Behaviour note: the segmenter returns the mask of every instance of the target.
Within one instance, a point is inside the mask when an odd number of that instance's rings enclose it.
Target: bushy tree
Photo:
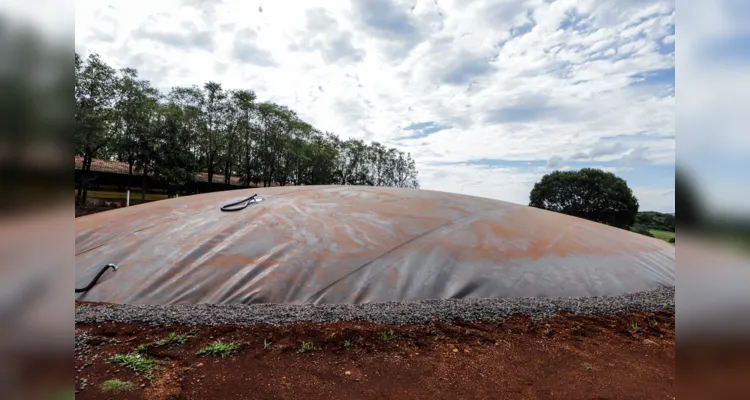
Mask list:
[[[616,176],[612,173],[590,168],[585,168],[578,171],[556,171],[546,175],[535,185],[530,194],[530,206],[562,213],[602,223],[620,228],[627,229],[634,223],[639,207],[638,201],[624,180]]]
[[[201,86],[175,87],[166,95],[151,86],[150,82],[140,79],[135,69],[125,68],[115,71],[94,53],[85,60],[75,54],[76,96],[76,155],[84,156],[84,169],[79,186],[83,186],[79,199],[85,201],[86,174],[94,157],[127,162],[131,177],[137,173],[142,177],[143,197],[148,176],[152,175],[167,182],[170,192],[195,179],[197,172],[206,173],[210,186],[216,174],[224,174],[224,184],[229,184],[232,176],[239,176],[245,185],[366,185],[419,188],[418,175],[415,162],[409,154],[378,144],[354,139],[342,140],[333,133],[320,131],[304,121],[290,108],[270,102],[258,102],[254,91],[225,89],[218,83],[210,81]]]

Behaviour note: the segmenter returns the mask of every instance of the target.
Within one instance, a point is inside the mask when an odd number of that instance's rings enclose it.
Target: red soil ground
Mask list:
[[[497,399],[672,399],[675,395],[674,314],[662,312],[625,314],[614,316],[560,316],[536,321],[519,317],[500,323],[436,323],[407,326],[393,326],[365,323],[294,324],[279,327],[195,326],[150,327],[144,324],[76,324],[76,334],[90,334],[91,352],[75,362],[76,388],[83,377],[88,384],[75,395],[80,399]],[[158,360],[162,368],[152,381],[108,361],[113,355],[132,352],[140,345],[166,337],[170,332],[185,333],[193,331],[194,335],[181,345],[148,349],[148,357]],[[240,351],[229,357],[195,356],[198,349],[215,340],[241,343]],[[111,379],[135,382],[137,389],[120,394],[102,393],[99,385]],[[316,350],[298,354],[301,341],[311,342]],[[381,334],[393,330],[394,340],[385,341]],[[348,350],[343,343],[348,340],[352,343]]]

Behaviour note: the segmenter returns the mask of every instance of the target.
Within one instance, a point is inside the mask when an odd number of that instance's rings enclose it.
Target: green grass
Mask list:
[[[235,353],[239,348],[241,344],[234,342],[228,343],[224,343],[220,341],[216,341],[211,343],[197,352],[196,355],[201,356],[211,355],[212,356],[220,356],[223,358],[231,355]]]
[[[111,362],[120,365],[146,377],[147,379],[152,380],[154,376],[154,372],[159,369],[157,361],[146,356],[136,353],[130,353],[126,354],[117,354],[110,359]]]
[[[389,330],[389,331],[386,332],[386,331],[381,332],[381,338],[382,340],[387,342],[391,341],[395,341],[397,338],[397,337],[393,330]]]
[[[658,230],[649,230],[649,232],[655,236],[657,238],[668,242],[670,239],[675,238],[675,232],[664,231]]]
[[[122,381],[118,379],[111,379],[113,380],[108,380],[101,384],[100,388],[101,392],[108,392],[117,393],[128,392],[133,391],[137,389],[137,385],[135,383],[127,381]]]
[[[302,341],[300,347],[297,352],[298,353],[305,353],[310,352],[315,350],[315,348],[312,342],[308,342]]]
[[[178,334],[171,332],[167,337],[154,342],[154,345],[158,347],[167,346],[171,348],[177,345],[184,344],[189,336],[188,334]]]
[[[136,351],[140,353],[146,353],[150,347],[161,347],[165,346],[170,349],[178,345],[185,344],[188,338],[194,336],[194,333],[189,333],[177,334],[172,332],[166,337],[150,343],[142,344],[136,348]]]

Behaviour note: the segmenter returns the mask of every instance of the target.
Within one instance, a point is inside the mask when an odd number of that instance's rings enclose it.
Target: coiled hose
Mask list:
[[[92,288],[103,274],[108,268],[112,268],[115,272],[118,268],[113,264],[111,264],[111,263],[104,266],[94,278],[86,287],[82,288],[77,288],[75,289],[75,293],[77,293],[86,292]]]
[[[221,211],[228,212],[234,211],[238,211],[246,208],[251,202],[255,202],[255,198],[259,195],[255,194],[251,196],[241,200],[234,203],[227,204],[221,207]],[[235,206],[245,203],[242,207],[235,207]]]

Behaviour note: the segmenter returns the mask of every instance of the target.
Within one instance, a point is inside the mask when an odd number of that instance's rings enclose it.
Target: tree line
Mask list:
[[[292,109],[270,102],[259,102],[253,90],[225,89],[218,83],[210,81],[201,86],[175,87],[163,94],[148,81],[139,78],[137,70],[132,68],[115,69],[107,64],[95,53],[85,59],[75,53],[75,153],[83,158],[82,172],[79,178],[77,204],[85,204],[87,180],[93,158],[127,162],[129,166],[129,183],[140,177],[144,198],[148,176],[166,182],[170,195],[186,184],[195,180],[198,172],[207,172],[209,188],[216,174],[223,175],[224,184],[230,184],[231,176],[239,176],[244,187],[257,183],[263,186],[280,185],[362,185],[419,188],[418,175],[414,161],[409,154],[376,142],[369,143],[354,139],[343,140],[333,133],[324,132],[301,120]]]

